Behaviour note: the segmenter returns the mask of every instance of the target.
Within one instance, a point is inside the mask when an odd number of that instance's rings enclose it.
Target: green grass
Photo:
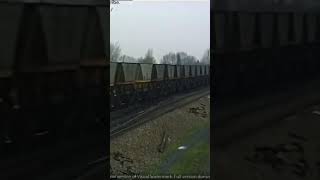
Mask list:
[[[170,173],[172,174],[191,175],[195,175],[202,174],[206,172],[209,172],[209,167],[208,167],[210,159],[210,146],[208,143],[202,142],[193,147],[189,150],[184,155],[181,161],[176,162],[173,166]]]
[[[210,122],[205,122],[207,123],[199,124],[195,124],[195,126],[187,131],[183,136],[183,137],[179,139],[173,144],[169,144],[169,145],[166,149],[164,154],[161,157],[160,161],[151,166],[148,170],[143,173],[144,174],[160,174],[160,168],[162,163],[167,161],[165,160],[170,157],[170,155],[177,151],[177,148],[189,140],[195,134],[203,128],[211,127],[210,126]],[[196,145],[193,150],[184,155],[186,155],[187,156],[185,161],[178,164],[181,164],[179,165],[175,165],[174,173],[182,170],[179,170],[185,168],[190,169],[187,165],[191,160],[194,161],[194,157],[204,157],[204,159],[210,161],[209,159],[210,151],[210,144],[204,143],[200,145],[199,146],[199,147]],[[183,168],[179,168],[179,166],[183,167]],[[200,161],[205,161],[201,159]]]

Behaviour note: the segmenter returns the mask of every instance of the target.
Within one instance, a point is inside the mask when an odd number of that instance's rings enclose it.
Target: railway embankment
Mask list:
[[[210,157],[210,95],[207,95],[187,105],[178,108],[140,126],[111,141],[110,150],[111,175],[153,175],[176,174],[197,174],[209,175],[210,163],[209,161]]]

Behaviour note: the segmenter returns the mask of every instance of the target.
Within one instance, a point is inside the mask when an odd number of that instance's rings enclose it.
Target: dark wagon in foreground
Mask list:
[[[21,1],[6,1],[0,0],[0,40],[0,147],[6,143],[27,143],[38,136],[48,135],[52,137],[60,137],[87,132],[87,130],[94,129],[100,123],[104,123],[108,104],[105,99],[107,95],[107,89],[106,85],[108,74],[107,67],[109,36],[109,20],[106,9],[106,2],[94,0],[64,1]]]

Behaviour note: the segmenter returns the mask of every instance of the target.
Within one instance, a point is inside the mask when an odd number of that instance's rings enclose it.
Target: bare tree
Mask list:
[[[118,62],[120,60],[121,54],[121,49],[119,44],[118,42],[116,43],[111,43],[110,46],[110,58],[111,62]]]
[[[182,60],[188,56],[189,55],[185,52],[177,52],[177,55],[179,55],[181,60]]]
[[[125,55],[123,55],[120,57],[120,61],[123,62],[136,63],[137,61],[137,59],[133,57]]]
[[[180,54],[176,54],[177,58],[177,65],[181,65],[182,63],[181,64],[181,59]]]
[[[143,57],[139,57],[137,60],[138,63],[143,63],[144,59]]]
[[[153,51],[152,49],[148,49],[148,50],[144,58],[139,58],[138,61],[140,63],[156,63],[156,61],[153,55]]]
[[[182,59],[182,63],[185,65],[192,65],[197,63],[197,61],[196,57],[189,55],[188,55]]]
[[[171,52],[167,54],[162,57],[161,62],[163,64],[177,64],[177,58],[175,53]]]
[[[193,56],[189,55],[185,52],[178,52],[176,53],[176,57],[177,61],[176,64],[186,65],[190,65],[198,63],[197,62],[197,58]]]
[[[204,64],[210,64],[210,49],[207,49],[204,53],[203,57],[201,59],[201,63]]]

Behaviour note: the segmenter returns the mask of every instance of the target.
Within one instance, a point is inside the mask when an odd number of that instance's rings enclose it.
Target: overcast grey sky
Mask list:
[[[119,42],[123,54],[135,57],[139,57],[144,56],[148,48],[152,48],[156,59],[159,61],[162,56],[171,51],[174,52],[183,51],[200,59],[206,49],[210,47],[210,1],[208,0],[163,1],[159,0],[155,1],[150,0],[140,1],[133,1],[131,2],[124,2],[120,1],[120,4],[110,6],[114,9],[111,12],[111,35],[110,33],[111,42]]]

